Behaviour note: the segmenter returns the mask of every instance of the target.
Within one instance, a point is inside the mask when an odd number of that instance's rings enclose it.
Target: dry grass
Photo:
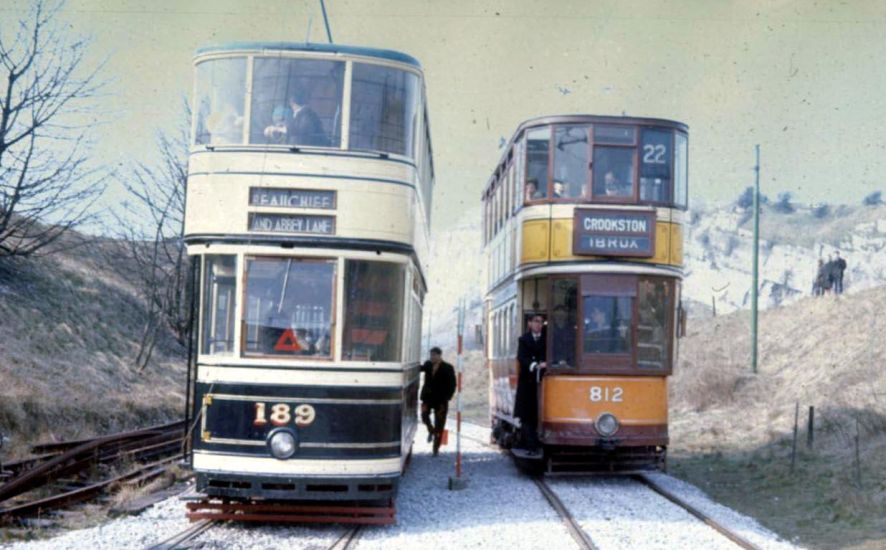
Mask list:
[[[26,454],[28,446],[36,441],[83,437],[162,422],[179,415],[183,407],[184,365],[180,350],[169,340],[162,342],[151,365],[140,372],[132,365],[144,317],[144,311],[131,286],[110,269],[102,269],[101,259],[84,247],[68,253],[26,260],[4,260],[0,265],[0,366],[0,431],[12,438],[11,447],[4,449],[4,458]]]
[[[886,377],[882,375],[886,350],[883,340],[886,324],[877,314],[886,308],[886,287],[851,296],[807,298],[788,307],[760,312],[759,374],[750,373],[750,312],[744,311],[691,324],[688,337],[680,342],[680,361],[671,382],[671,471],[705,488],[717,499],[755,517],[783,535],[814,547],[881,547],[886,526]],[[815,440],[813,448],[806,448],[807,407],[815,406]],[[799,404],[799,438],[796,465],[791,471],[792,438],[796,405]],[[856,462],[856,435],[859,443]]]

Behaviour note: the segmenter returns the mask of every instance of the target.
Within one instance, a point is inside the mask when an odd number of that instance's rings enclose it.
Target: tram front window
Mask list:
[[[381,66],[362,63],[354,63],[353,68],[349,141],[349,149],[367,149],[411,157],[414,156],[414,135],[418,122],[418,104],[420,93],[418,76],[410,72]]]
[[[589,182],[589,139],[587,126],[557,126],[555,130],[553,199],[572,199],[580,197],[590,197]]]
[[[575,367],[576,337],[578,330],[576,325],[577,291],[577,282],[573,280],[554,280],[552,294],[552,317],[548,327],[551,333],[551,362],[552,366]]]
[[[631,348],[632,298],[624,296],[585,296],[583,300],[583,348],[585,354],[608,353],[622,354],[629,353]]]
[[[670,202],[671,176],[672,135],[671,131],[643,130],[642,135],[642,141],[640,153],[640,200],[661,203]]]
[[[549,147],[551,132],[549,126],[528,130],[526,139],[527,147],[527,158],[525,190],[525,202],[547,198],[548,184]]]
[[[249,141],[253,144],[279,144],[330,147],[339,147],[341,122],[344,62],[282,58],[270,58],[256,58],[253,71],[253,82]]]
[[[194,104],[196,124],[194,138],[195,145],[243,144],[243,127],[245,98],[246,62],[245,58],[227,58],[201,62],[196,68],[196,99]]]
[[[669,355],[668,351],[669,333],[667,329],[668,321],[668,314],[672,311],[673,303],[671,296],[671,287],[665,280],[641,279],[639,284],[638,297],[638,348],[637,361],[640,368],[662,369],[667,367]]]
[[[593,173],[595,197],[629,198],[634,196],[634,149],[621,147],[606,147],[596,146],[594,150]]]
[[[232,255],[218,256],[205,256],[203,294],[204,307],[203,318],[203,334],[202,353],[213,355],[225,355],[233,353],[235,314],[236,270],[236,257]]]
[[[346,360],[359,361],[399,361],[405,277],[405,266],[396,263],[347,260],[345,270],[345,296],[344,305],[345,319],[342,349],[342,358]]]
[[[327,260],[309,260],[293,258],[246,258],[246,294],[244,308],[245,354],[254,355],[331,357],[331,349],[333,298],[336,262]]]

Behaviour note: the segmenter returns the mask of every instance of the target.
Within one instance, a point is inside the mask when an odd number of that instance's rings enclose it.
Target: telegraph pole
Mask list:
[[[758,143],[755,147],[756,156],[755,175],[755,187],[753,204],[754,212],[753,247],[753,272],[752,303],[751,335],[752,347],[751,357],[752,365],[752,372],[756,375],[758,364],[758,289],[759,285],[758,280],[759,222],[759,218],[760,208],[759,204],[760,194],[760,185],[759,181],[760,169],[760,147]]]

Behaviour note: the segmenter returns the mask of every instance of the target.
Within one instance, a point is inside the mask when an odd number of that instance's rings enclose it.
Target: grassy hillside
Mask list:
[[[886,308],[886,286],[850,296],[804,299],[790,306],[765,311],[760,313],[759,373],[750,373],[750,312],[744,311],[690,324],[688,337],[680,341],[680,361],[671,382],[671,470],[702,486],[720,500],[752,515],[787,537],[798,537],[801,543],[816,547],[882,547],[886,530],[886,376],[882,373],[886,363],[886,321],[880,313]],[[797,403],[800,421],[796,463],[791,472],[792,434]],[[807,407],[815,406],[814,445],[806,447]],[[856,461],[856,433],[859,443]]]
[[[182,350],[170,341],[161,342],[150,364],[140,372],[133,365],[144,318],[144,310],[133,287],[107,267],[102,257],[113,256],[113,243],[105,243],[101,255],[97,245],[90,248],[78,248],[44,258],[0,260],[0,431],[11,438],[10,447],[4,448],[3,459],[24,453],[28,444],[36,441],[84,436],[147,425],[182,416],[185,381],[185,363]]]

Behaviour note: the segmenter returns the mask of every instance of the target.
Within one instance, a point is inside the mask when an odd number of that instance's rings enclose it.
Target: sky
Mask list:
[[[886,119],[886,71],[886,2],[836,1],[607,0],[603,1],[326,0],[333,38],[336,43],[395,49],[417,57],[425,71],[437,177],[433,217],[435,231],[450,227],[467,208],[478,206],[481,191],[501,152],[498,145],[525,119],[542,115],[572,113],[661,117],[690,125],[690,200],[717,202],[732,200],[753,181],[754,145],[761,146],[761,186],[767,196],[790,190],[799,202],[857,203],[870,192],[886,188],[886,133],[878,124]],[[99,110],[107,123],[95,127],[95,164],[112,168],[153,159],[156,131],[173,131],[181,123],[182,99],[191,91],[193,53],[198,46],[229,41],[327,41],[318,0],[191,0],[68,0],[59,17],[72,33],[92,37],[89,64],[106,63],[101,74],[108,82]],[[0,27],[26,14],[29,2],[7,0],[0,5]],[[103,205],[125,200],[122,188],[111,184]]]

